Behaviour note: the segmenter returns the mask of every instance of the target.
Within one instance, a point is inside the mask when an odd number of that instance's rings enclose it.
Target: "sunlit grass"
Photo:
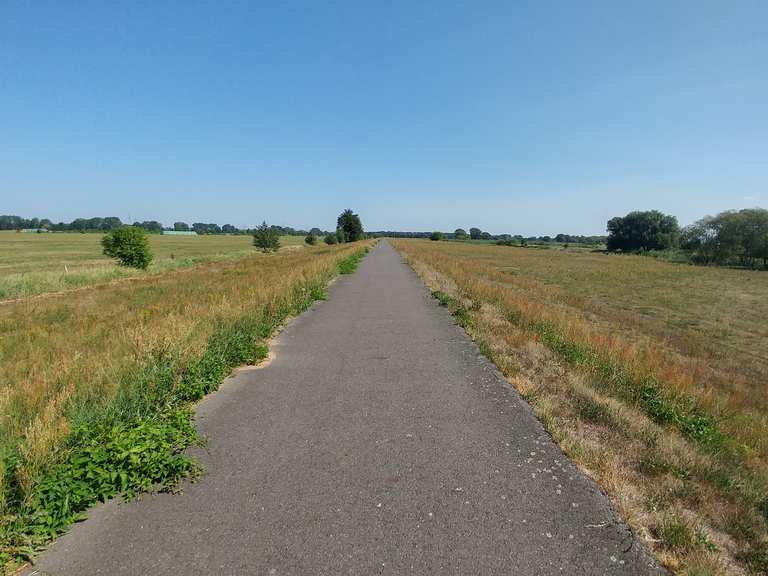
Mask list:
[[[14,473],[21,489],[27,493],[56,453],[56,448],[69,432],[73,414],[82,420],[88,412],[100,411],[117,397],[122,382],[159,355],[183,358],[193,356],[202,350],[216,326],[222,323],[280,308],[297,287],[318,279],[328,280],[336,274],[338,262],[362,247],[350,244],[288,251],[276,254],[255,254],[230,262],[215,262],[185,270],[153,275],[129,282],[99,286],[40,299],[34,298],[3,304],[0,311],[0,462],[8,462],[7,457],[20,458],[22,463]],[[7,468],[0,466],[0,495],[8,483]],[[6,512],[0,501],[0,518]]]
[[[680,572],[737,573],[736,564],[758,571],[766,569],[768,506],[768,395],[764,394],[768,364],[768,273],[684,266],[644,258],[562,250],[544,250],[397,239],[395,245],[501,370],[530,402],[541,420],[568,454],[598,480],[609,493],[626,519],[669,567]],[[675,541],[677,525],[685,525],[697,536],[684,546]]]
[[[150,243],[155,259],[147,272],[119,266],[112,260],[101,253],[101,233],[55,233],[41,234],[0,231],[0,300],[20,298],[45,293],[77,288],[124,278],[135,278],[213,261],[233,260],[253,253],[252,238],[246,235],[167,236],[150,234]],[[295,249],[304,245],[304,238],[297,236],[281,236],[282,251]]]

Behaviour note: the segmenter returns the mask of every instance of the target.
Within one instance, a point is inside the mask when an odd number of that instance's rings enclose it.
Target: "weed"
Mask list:
[[[603,405],[587,397],[580,397],[577,401],[576,408],[579,418],[585,421],[606,426],[616,424],[608,409]]]
[[[346,258],[338,262],[338,270],[339,274],[352,274],[357,268],[359,264],[368,252],[368,248],[364,248],[355,252]]]
[[[696,541],[694,531],[688,522],[679,516],[673,515],[665,520],[657,529],[657,535],[661,540],[664,546],[670,549],[679,551],[690,550],[694,546]]]

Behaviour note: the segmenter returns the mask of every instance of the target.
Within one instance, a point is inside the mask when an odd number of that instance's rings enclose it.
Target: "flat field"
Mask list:
[[[73,521],[92,503],[122,491],[135,492],[159,484],[172,484],[177,478],[195,470],[181,450],[194,440],[188,404],[215,388],[232,368],[264,358],[265,341],[282,321],[323,297],[327,283],[336,273],[351,273],[368,242],[327,247],[322,246],[264,254],[253,252],[234,261],[218,261],[183,269],[36,298],[17,300],[0,305],[0,546],[0,567],[9,570]],[[248,238],[202,238],[201,246],[214,244],[247,247]],[[69,242],[93,243],[98,240],[75,235]],[[52,236],[50,247],[60,246],[60,240]],[[182,245],[185,240],[173,239],[173,246]]]
[[[0,231],[0,300],[20,298],[43,293],[80,287],[121,278],[136,277],[190,266],[206,262],[235,259],[253,253],[252,237],[247,235],[235,235],[167,236],[154,234],[149,237],[155,260],[146,272],[120,267],[111,259],[103,255],[100,243],[103,235],[98,233],[19,233],[12,231]],[[282,236],[281,241],[284,250],[304,245],[304,238],[296,236]]]
[[[393,242],[435,293],[529,402],[560,445],[607,489],[624,516],[666,564],[676,572],[706,574],[766,573],[768,564],[768,273],[674,264],[640,256],[611,255],[583,250],[526,248],[418,240],[398,240]]]

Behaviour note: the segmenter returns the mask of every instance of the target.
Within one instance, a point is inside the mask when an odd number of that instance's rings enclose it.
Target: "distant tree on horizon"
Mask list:
[[[461,228],[457,228],[454,232],[454,238],[458,240],[465,240],[467,237],[467,232],[463,229]]]
[[[471,227],[469,232],[470,234],[470,238],[473,239],[480,239],[482,235],[482,231],[478,228],[474,227]]]

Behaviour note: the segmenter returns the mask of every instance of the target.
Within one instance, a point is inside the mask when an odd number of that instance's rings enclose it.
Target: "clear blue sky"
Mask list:
[[[607,218],[634,209],[656,208],[677,215],[682,224],[724,209],[768,205],[768,2],[691,0],[520,2],[163,2],[5,1],[0,4],[0,212],[67,220],[78,216],[115,215],[127,220],[208,221],[246,226],[262,221],[303,227],[333,227],[337,213],[348,206],[359,212],[367,229],[426,230],[476,226],[497,234],[603,233]]]

